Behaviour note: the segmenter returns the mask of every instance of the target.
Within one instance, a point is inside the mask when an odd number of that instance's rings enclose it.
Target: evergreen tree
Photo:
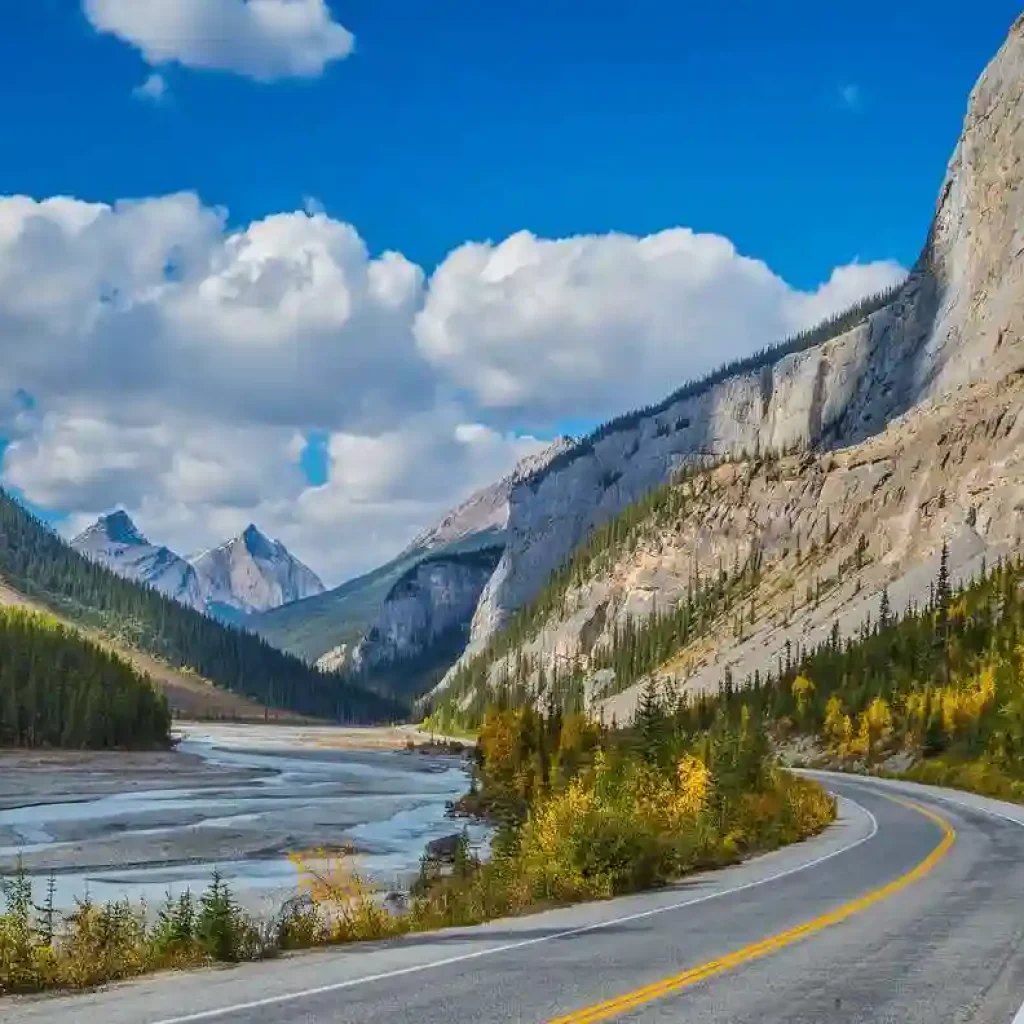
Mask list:
[[[666,711],[658,691],[657,683],[652,677],[645,685],[639,696],[634,723],[635,729],[640,739],[643,756],[649,761],[654,762],[659,760]]]

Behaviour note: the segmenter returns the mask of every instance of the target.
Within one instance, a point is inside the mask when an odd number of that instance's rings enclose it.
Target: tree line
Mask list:
[[[188,667],[214,683],[273,707],[346,722],[365,722],[397,718],[402,712],[391,700],[359,688],[335,674],[326,674],[275,648],[253,633],[220,622],[182,605],[149,587],[122,577],[77,553],[11,496],[0,489],[0,576],[22,591],[44,603],[67,618],[101,630],[106,635],[157,656],[172,665]]]
[[[165,697],[154,689],[149,678],[138,673],[131,665],[51,618],[16,608],[0,609],[0,746],[111,749],[143,749],[169,745],[170,714]]]

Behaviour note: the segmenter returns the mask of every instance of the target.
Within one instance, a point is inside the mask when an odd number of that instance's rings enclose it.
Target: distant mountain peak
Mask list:
[[[167,547],[154,545],[139,531],[126,510],[119,509],[98,517],[96,522],[72,540],[71,546],[84,555],[131,579],[150,585],[182,603],[221,618],[265,610],[324,592],[323,583],[306,565],[289,553],[281,542],[270,538],[251,522],[233,539],[184,559]]]
[[[72,543],[77,544],[91,538],[103,538],[110,542],[120,544],[138,546],[148,545],[148,541],[138,529],[128,513],[121,508],[110,513],[101,515],[94,524],[77,536]]]
[[[280,541],[270,539],[254,524],[250,523],[240,534],[225,543],[194,556],[190,560],[202,579],[208,603],[220,609],[233,609],[244,614],[265,610],[324,592],[324,585],[311,570],[291,554]]]
[[[203,602],[198,577],[190,565],[167,547],[154,545],[139,531],[128,513],[122,509],[98,517],[95,523],[72,540],[71,547],[87,558],[101,563],[120,575],[147,585],[192,608],[203,609]]]

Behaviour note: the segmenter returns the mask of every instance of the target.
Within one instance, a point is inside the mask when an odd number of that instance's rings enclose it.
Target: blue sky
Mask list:
[[[505,471],[539,439],[586,428],[803,326],[891,280],[917,256],[973,84],[1019,12],[1019,0],[940,0],[697,3],[524,0],[512,5],[384,0],[294,0],[318,18],[317,45],[335,49],[294,73],[296,46],[255,31],[224,46],[200,37],[214,9],[248,17],[239,0],[36,0],[5,5],[0,47],[0,481],[70,529],[111,506],[126,505],[148,533],[183,550],[199,549],[255,520],[334,580],[387,557],[458,498]],[[181,261],[181,287],[167,288],[162,266]],[[158,32],[140,10],[171,19]],[[201,14],[191,24],[173,20],[185,7]],[[18,194],[42,201],[32,208],[4,198]],[[137,94],[150,75],[163,93]]]
[[[981,0],[966,15],[963,0],[863,0],[856,4],[824,4],[814,0],[717,4],[594,0],[523,0],[507,5],[451,0],[429,5],[409,0],[330,0],[335,16],[356,35],[356,52],[315,80],[262,84],[218,72],[168,71],[173,100],[158,110],[131,97],[145,73],[139,53],[90,29],[76,0],[35,0],[6,6],[0,44],[0,90],[6,110],[0,144],[0,191],[106,200],[195,188],[207,203],[226,205],[238,223],[317,197],[330,214],[356,224],[372,249],[395,248],[428,267],[465,239],[501,238],[525,226],[542,236],[620,230],[641,234],[677,223],[722,233],[797,284],[810,287],[832,266],[855,257],[913,259],[926,229],[934,194],[960,124],[969,88],[1019,12],[1019,0]]]

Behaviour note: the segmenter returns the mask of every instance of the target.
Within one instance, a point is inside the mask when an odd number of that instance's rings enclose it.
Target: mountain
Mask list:
[[[727,669],[738,679],[773,666],[838,623],[845,635],[877,610],[884,589],[892,602],[926,601],[943,541],[949,545],[951,573],[961,578],[1024,546],[1024,462],[1019,455],[1024,416],[1024,22],[1020,19],[972,92],[962,134],[949,165],[922,253],[905,283],[804,335],[684,387],[656,406],[628,414],[599,429],[511,490],[504,552],[474,614],[471,643],[431,699],[455,715],[468,713],[500,685],[533,699],[557,686],[562,696],[621,717],[631,715],[638,691],[652,672],[682,688],[716,688]]]
[[[281,542],[269,539],[251,523],[240,535],[189,560],[202,582],[203,597],[210,610],[227,609],[247,614],[266,610],[323,593],[325,589],[323,583],[307,566],[290,554]]]
[[[540,452],[522,459],[508,476],[470,496],[416,538],[395,559],[326,593],[252,617],[250,627],[275,645],[332,669],[356,666],[362,671],[427,655],[426,663],[450,661],[462,648],[480,594],[504,545],[511,491],[549,461],[573,447],[569,438],[559,438]],[[426,650],[443,634],[443,657],[438,651],[433,661]]]
[[[0,602],[44,606],[66,622],[127,654],[134,663],[133,652],[141,652],[163,670],[167,668],[276,708],[311,716],[358,722],[393,719],[401,713],[397,704],[371,693],[336,674],[323,673],[273,647],[251,633],[225,624],[184,606],[152,588],[126,578],[72,548],[0,488]],[[119,544],[129,535],[121,531]]]
[[[189,607],[204,611],[206,602],[201,581],[195,569],[185,560],[166,547],[153,545],[140,533],[127,513],[122,510],[99,517],[95,523],[72,540],[70,545],[79,553],[106,566],[121,576],[153,587],[161,593]]]
[[[137,528],[126,511],[120,510],[103,516],[70,542],[76,551],[127,578],[147,585],[191,608],[206,612],[229,622],[241,622],[248,613],[270,609],[323,592],[325,588],[317,576],[278,541],[269,539],[251,524],[237,537],[186,560],[166,547],[152,545]]]
[[[341,671],[371,687],[403,699],[416,698],[432,688],[463,650],[469,637],[469,626],[481,593],[500,558],[503,547],[499,544],[461,550],[447,548],[414,562],[392,584],[372,621],[357,640],[336,646],[315,662],[322,671]]]

